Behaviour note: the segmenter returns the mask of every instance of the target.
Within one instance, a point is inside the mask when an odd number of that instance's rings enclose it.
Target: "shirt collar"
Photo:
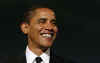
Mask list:
[[[49,48],[46,52],[39,56],[43,59],[43,61],[47,61],[50,57],[50,50]]]
[[[27,45],[26,51],[26,55],[27,63],[32,63],[34,61],[37,56],[37,55],[32,52],[28,47]]]
[[[26,55],[27,63],[31,63],[36,59],[34,58],[39,57],[29,49],[27,45],[26,51]],[[47,51],[40,55],[40,57],[41,57],[43,61],[47,61],[50,57],[50,47]]]

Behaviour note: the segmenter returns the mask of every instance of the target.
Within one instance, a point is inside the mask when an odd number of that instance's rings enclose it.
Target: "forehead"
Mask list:
[[[39,8],[37,9],[36,10],[36,16],[41,16],[44,17],[42,16],[51,17],[55,17],[55,15],[54,11],[48,8]]]

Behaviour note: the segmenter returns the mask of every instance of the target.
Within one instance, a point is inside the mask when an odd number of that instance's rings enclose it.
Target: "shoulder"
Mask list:
[[[59,62],[64,63],[64,61],[65,61],[63,57],[59,56],[55,56],[54,59],[57,63],[61,63]]]
[[[8,59],[8,63],[25,63],[26,59],[26,57],[24,56],[9,56]]]
[[[78,63],[76,62],[70,58],[68,57],[64,58],[60,56],[55,56],[55,58],[56,62],[54,63]]]
[[[10,55],[6,56],[6,60],[4,61],[7,61],[2,63],[25,63],[26,59],[24,52],[19,52],[21,53],[9,54]],[[1,63],[1,62],[0,61],[0,63]]]
[[[7,63],[8,56],[0,56],[0,63]]]

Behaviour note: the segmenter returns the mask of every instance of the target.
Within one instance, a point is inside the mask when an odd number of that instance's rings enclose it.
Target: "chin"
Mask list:
[[[53,41],[48,40],[44,40],[42,41],[41,39],[40,46],[44,48],[49,48],[53,45]]]
[[[51,44],[44,44],[46,45],[42,45],[42,47],[47,48],[49,48],[53,45]]]

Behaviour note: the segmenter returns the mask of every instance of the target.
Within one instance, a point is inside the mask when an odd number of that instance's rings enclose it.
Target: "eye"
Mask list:
[[[57,25],[56,20],[54,18],[51,22],[52,24]]]
[[[44,23],[48,20],[45,18],[41,18],[37,21],[40,23]]]

